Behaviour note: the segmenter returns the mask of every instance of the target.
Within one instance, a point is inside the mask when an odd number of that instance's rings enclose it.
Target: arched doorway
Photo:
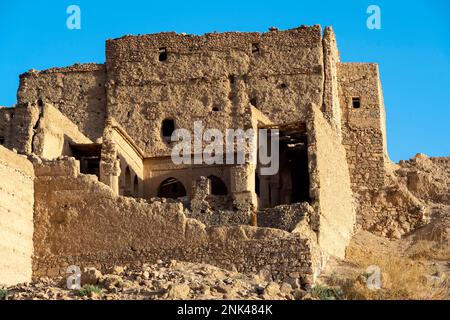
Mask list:
[[[182,183],[176,179],[172,177],[165,180],[160,184],[158,188],[158,192],[157,196],[163,198],[170,198],[174,199],[186,196],[186,190]]]
[[[223,181],[223,180],[218,177],[214,175],[209,175],[208,178],[211,182],[211,194],[214,195],[226,195],[228,194],[228,190],[226,185]]]

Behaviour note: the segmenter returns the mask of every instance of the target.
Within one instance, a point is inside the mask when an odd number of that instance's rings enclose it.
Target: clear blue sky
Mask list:
[[[271,26],[286,29],[302,25],[332,25],[337,35],[342,61],[375,62],[379,63],[387,113],[388,143],[389,154],[393,160],[407,159],[419,151],[432,156],[450,156],[450,0],[412,1],[364,1],[298,1],[234,1],[177,1],[173,0],[145,1],[130,0],[118,1],[59,0],[55,1],[23,1],[1,0],[0,8],[0,105],[11,105],[15,103],[19,74],[32,68],[40,70],[54,66],[64,66],[79,62],[105,62],[104,43],[107,38],[113,38],[128,34],[141,34],[165,31],[172,31],[199,34],[215,31],[265,31]],[[69,30],[66,26],[66,7],[75,3],[81,8],[82,30]],[[366,9],[371,3],[381,7],[381,30],[369,30],[366,26]]]

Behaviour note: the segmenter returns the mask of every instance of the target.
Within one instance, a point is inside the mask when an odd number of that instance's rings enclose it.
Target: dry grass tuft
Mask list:
[[[363,300],[368,299],[399,300],[408,299],[419,300],[444,299],[448,297],[449,293],[449,282],[427,276],[430,272],[426,268],[425,264],[420,261],[386,252],[378,252],[361,247],[354,247],[348,253],[347,258],[359,268],[361,269],[360,275],[352,279],[348,279],[340,281],[335,279],[333,285],[339,285],[342,289],[344,299],[356,299]],[[372,290],[367,288],[366,283],[367,275],[364,274],[367,267],[373,265],[377,265],[381,271],[381,278],[382,288],[377,290]],[[419,250],[417,252],[430,254],[435,252]],[[441,252],[436,254],[441,257]]]

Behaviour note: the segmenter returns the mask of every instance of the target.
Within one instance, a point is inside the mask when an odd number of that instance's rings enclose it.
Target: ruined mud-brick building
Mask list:
[[[263,33],[215,33],[197,36],[168,33],[125,37],[106,41],[106,64],[77,64],[70,67],[28,72],[20,76],[17,106],[0,109],[0,156],[0,282],[12,283],[43,275],[52,276],[65,274],[68,265],[107,267],[120,264],[134,265],[166,258],[208,263],[245,272],[264,272],[274,278],[294,282],[309,282],[317,276],[330,255],[342,257],[359,217],[359,199],[385,187],[387,161],[384,104],[377,65],[370,63],[342,63],[332,29],[314,26]],[[238,165],[175,165],[171,159],[171,133],[178,128],[192,130],[193,122],[201,120],[205,128],[228,129],[279,129],[280,149],[280,171],[272,176],[260,175],[260,167],[249,162]]]

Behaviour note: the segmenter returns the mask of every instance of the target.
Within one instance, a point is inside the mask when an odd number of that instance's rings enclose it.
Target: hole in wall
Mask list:
[[[257,101],[256,97],[252,97],[254,98],[250,98],[249,102],[251,102],[249,103],[255,107],[257,107]]]
[[[218,107],[216,106],[215,105],[212,109],[212,111],[216,112],[219,111],[220,111]]]
[[[360,98],[358,97],[353,97],[352,100],[352,107],[356,109],[361,107],[361,105]]]
[[[42,99],[38,99],[37,103],[39,107],[42,107],[44,104]]]
[[[1,136],[0,137],[0,145],[4,145],[5,141],[5,138]]]
[[[211,175],[207,177],[210,180],[211,184],[211,194],[214,195],[226,195],[228,194],[228,190],[225,183],[224,184],[223,180],[218,177],[214,175]]]
[[[259,43],[252,43],[252,52],[253,54],[258,53],[260,52],[260,48]]]
[[[167,48],[166,47],[163,47],[159,48],[159,61],[162,62],[167,60],[168,58]]]
[[[164,119],[162,122],[161,132],[164,139],[165,138],[170,138],[175,129],[175,121],[172,119]]]

